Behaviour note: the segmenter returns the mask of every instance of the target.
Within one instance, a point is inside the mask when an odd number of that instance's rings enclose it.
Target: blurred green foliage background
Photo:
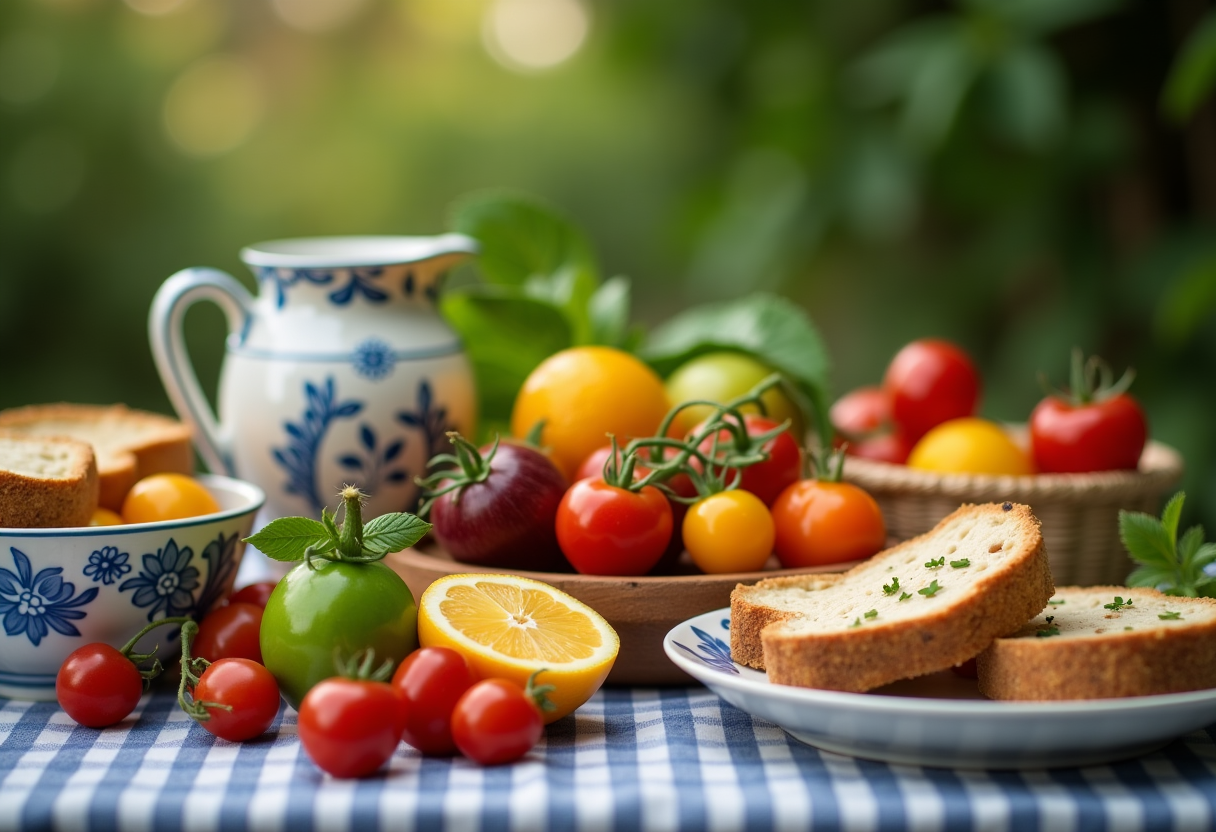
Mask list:
[[[459,196],[484,187],[520,188],[558,205],[588,232],[608,273],[633,277],[633,317],[652,325],[692,302],[771,290],[798,300],[818,323],[830,350],[836,392],[878,381],[889,357],[906,341],[928,334],[953,339],[973,353],[985,372],[985,415],[1020,422],[1039,398],[1038,371],[1062,383],[1073,344],[1138,371],[1133,391],[1147,407],[1154,436],[1182,449],[1191,509],[1216,526],[1216,134],[1216,12],[1202,0],[989,0],[923,1],[535,0],[6,0],[0,14],[0,407],[50,401],[115,402],[169,412],[147,348],[146,317],[153,292],[170,273],[190,265],[216,265],[255,285],[236,257],[241,245],[274,237],[359,233],[435,233],[448,228],[448,208]],[[188,343],[206,389],[214,390],[222,353],[223,320],[217,309],[199,309],[188,316]]]

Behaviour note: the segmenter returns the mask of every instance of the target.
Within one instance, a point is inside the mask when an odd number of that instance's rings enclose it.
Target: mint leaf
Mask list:
[[[1159,519],[1143,513],[1137,512],[1119,511],[1119,532],[1121,541],[1133,558],[1141,564],[1172,568],[1176,563],[1173,538],[1168,535]]]
[[[744,352],[783,374],[800,396],[806,399],[824,448],[831,446],[832,430],[828,417],[829,389],[827,352],[818,331],[803,309],[788,299],[765,293],[755,293],[738,300],[694,306],[654,329],[639,354],[652,365],[660,375],[666,376],[682,364],[702,354],[724,349]]]
[[[430,523],[424,521],[412,514],[399,512],[378,516],[363,526],[363,549],[367,552],[380,555],[398,551],[413,546],[433,527]]]
[[[278,561],[298,561],[304,558],[306,549],[311,546],[319,550],[333,549],[337,542],[332,540],[325,526],[317,521],[301,517],[288,517],[274,520],[268,524],[255,534],[245,540],[267,556]]]
[[[458,201],[452,212],[453,229],[477,239],[481,249],[476,264],[486,280],[495,284],[522,287],[534,276],[550,277],[563,270],[571,270],[576,281],[585,278],[598,285],[594,258],[590,244],[580,230],[553,207],[536,197],[521,193],[501,190],[475,192]]]
[[[483,427],[493,430],[495,425],[509,424],[514,399],[528,374],[547,357],[573,345],[572,330],[561,310],[549,303],[520,295],[517,291],[501,286],[477,286],[447,293],[441,301],[441,309],[446,319],[460,337],[474,372]]]
[[[1185,492],[1178,492],[1168,501],[1162,513],[1161,524],[1167,538],[1171,543],[1177,539],[1177,535],[1181,513],[1185,499]]]

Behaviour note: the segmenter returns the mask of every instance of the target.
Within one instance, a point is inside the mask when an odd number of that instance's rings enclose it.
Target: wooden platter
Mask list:
[[[401,575],[416,598],[437,578],[456,573],[500,573],[504,571],[543,581],[575,597],[595,609],[614,627],[621,640],[620,652],[606,683],[613,685],[682,685],[698,683],[668,660],[663,649],[663,638],[674,626],[699,614],[729,606],[730,593],[738,583],[752,583],[767,577],[844,571],[854,563],[790,570],[778,569],[774,558],[766,571],[709,575],[696,571],[689,562],[682,563],[676,574],[659,576],[609,577],[564,573],[495,569],[457,562],[439,548],[408,549],[388,556],[384,562]]]

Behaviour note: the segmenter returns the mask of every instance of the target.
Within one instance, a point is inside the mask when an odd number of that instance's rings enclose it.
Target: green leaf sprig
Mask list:
[[[900,590],[900,582],[898,577],[893,577],[890,584],[884,584],[882,587],[883,595],[888,596],[893,595]]]
[[[303,560],[313,569],[313,558],[354,563],[371,563],[382,559],[389,553],[413,546],[431,529],[431,525],[412,514],[401,512],[385,514],[364,523],[362,517],[362,502],[365,496],[358,488],[348,485],[339,494],[343,501],[344,519],[340,528],[335,524],[336,512],[332,514],[323,508],[321,521],[300,517],[278,518],[245,540],[274,560],[289,562]]]
[[[917,590],[918,593],[927,597],[932,597],[938,593],[942,588],[935,578],[929,585],[921,589]]]
[[[1119,511],[1119,535],[1129,554],[1139,565],[1127,579],[1128,586],[1155,588],[1168,595],[1191,597],[1216,597],[1216,577],[1207,573],[1205,568],[1216,561],[1216,543],[1204,543],[1205,533],[1201,525],[1192,526],[1179,538],[1177,533],[1186,493],[1178,492],[1167,502],[1160,519],[1141,512]]]

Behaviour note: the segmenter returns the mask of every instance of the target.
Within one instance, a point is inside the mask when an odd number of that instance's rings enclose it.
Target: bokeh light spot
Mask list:
[[[124,0],[127,6],[138,13],[152,17],[160,17],[168,15],[180,10],[189,4],[190,0]]]
[[[51,89],[59,73],[60,63],[59,51],[55,43],[46,37],[31,31],[17,31],[0,41],[0,101],[12,104],[24,104],[41,98]]]
[[[6,183],[9,196],[18,208],[29,214],[46,214],[65,206],[77,195],[84,177],[85,165],[83,154],[75,142],[56,133],[44,133],[33,136],[20,145],[13,156],[7,170]]]
[[[215,156],[236,148],[249,137],[263,116],[264,98],[257,74],[247,62],[236,57],[214,56],[199,61],[186,70],[171,87],[164,102],[163,115],[165,129],[174,145],[188,155],[199,157]]]
[[[277,14],[288,26],[304,32],[319,33],[337,29],[354,17],[364,5],[365,0],[271,0],[271,4]]]
[[[542,70],[557,66],[572,57],[584,43],[590,27],[590,16],[586,7],[578,0],[495,0],[484,20],[483,39],[487,49],[498,62],[511,69],[524,72]]]

